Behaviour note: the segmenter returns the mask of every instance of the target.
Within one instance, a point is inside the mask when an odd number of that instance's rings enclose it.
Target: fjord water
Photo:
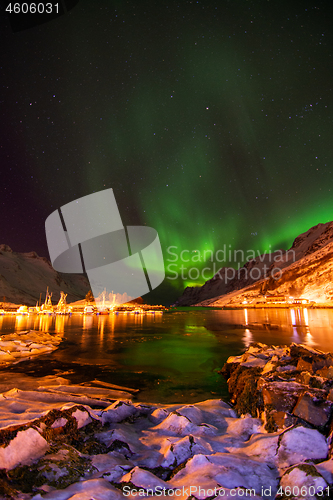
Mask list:
[[[186,308],[170,312],[143,315],[130,313],[104,316],[84,316],[77,314],[69,316],[0,316],[1,335],[11,332],[32,329],[51,333],[55,332],[64,336],[64,341],[60,348],[52,353],[13,365],[8,369],[38,377],[56,373],[76,383],[97,379],[106,382],[139,389],[137,400],[158,403],[195,402],[218,397],[227,398],[227,388],[223,377],[217,373],[229,356],[241,354],[251,342],[260,342],[273,345],[300,343],[326,351],[333,351],[333,309],[265,309],[219,310],[192,308]]]

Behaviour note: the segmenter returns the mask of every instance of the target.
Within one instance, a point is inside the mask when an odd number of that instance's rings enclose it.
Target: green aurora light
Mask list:
[[[62,22],[49,23],[30,33],[23,33],[15,39],[10,37],[3,42],[4,52],[11,56],[3,63],[9,113],[6,134],[12,129],[14,148],[4,159],[15,157],[18,135],[24,147],[24,161],[14,160],[22,167],[17,174],[25,187],[24,207],[30,207],[34,218],[36,199],[42,208],[38,224],[43,239],[45,217],[53,209],[91,192],[113,187],[124,225],[146,224],[158,230],[167,267],[170,247],[177,247],[178,251],[216,252],[225,246],[234,250],[262,252],[290,247],[295,237],[313,226],[333,219],[332,178],[332,123],[330,114],[332,73],[331,56],[332,33],[327,1],[308,8],[303,2],[283,2],[276,6],[263,0],[254,3],[220,1],[169,3],[101,1],[98,5],[82,0]],[[203,284],[203,277],[171,280],[168,271],[163,290],[170,288],[174,298],[189,284]],[[10,189],[3,191],[4,203],[21,200],[21,190],[9,198]],[[11,73],[18,76],[14,87],[5,77]],[[203,261],[194,263],[201,273],[207,264]],[[184,263],[180,258],[174,264],[178,272]],[[216,262],[237,267],[238,262]],[[26,225],[16,234],[27,234]],[[13,216],[9,228],[18,222]]]

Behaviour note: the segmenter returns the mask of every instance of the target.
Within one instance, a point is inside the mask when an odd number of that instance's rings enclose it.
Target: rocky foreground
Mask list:
[[[131,392],[119,392],[106,388],[64,385],[64,379],[54,379],[52,384],[28,391],[13,389],[0,396],[1,420],[5,425],[0,430],[0,498],[46,500],[99,500],[143,497],[192,499],[235,498],[333,498],[332,414],[333,410],[333,356],[304,346],[271,347],[260,344],[251,347],[243,356],[229,358],[222,371],[227,378],[234,407],[220,400],[210,400],[194,404],[155,405],[131,402]]]
[[[304,424],[313,426],[325,434],[332,433],[333,429],[332,417],[333,411],[333,354],[320,351],[301,344],[293,344],[289,347],[285,346],[280,347],[270,346],[258,343],[250,347],[242,356],[230,357],[221,372],[228,381],[228,388],[236,410],[241,414],[250,413],[254,416],[262,416],[266,422],[265,427],[267,431],[275,431],[291,425]]]

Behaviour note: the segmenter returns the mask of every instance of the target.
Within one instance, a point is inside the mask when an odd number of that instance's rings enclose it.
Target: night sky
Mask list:
[[[297,1],[238,0],[165,2],[81,0],[71,11],[55,20],[14,34],[6,17],[0,19],[1,67],[0,123],[1,207],[1,242],[20,252],[36,251],[39,255],[48,257],[44,226],[46,217],[57,208],[77,198],[108,188],[113,188],[124,225],[150,225],[158,231],[167,267],[177,258],[168,253],[169,246],[178,256],[182,250],[188,250],[187,256],[201,255],[204,250],[216,251],[224,247],[259,252],[289,247],[296,236],[316,224],[333,220],[332,149],[332,14],[331,1]],[[203,284],[202,276],[191,280],[185,271],[185,279],[166,280],[149,298],[176,298],[186,284]],[[187,267],[207,268],[202,260],[183,264]]]

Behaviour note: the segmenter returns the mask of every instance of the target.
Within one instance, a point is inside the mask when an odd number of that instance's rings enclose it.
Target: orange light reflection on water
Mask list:
[[[247,329],[245,329],[244,336],[244,338],[243,338],[245,346],[248,347],[253,341],[253,336],[251,330]]]

